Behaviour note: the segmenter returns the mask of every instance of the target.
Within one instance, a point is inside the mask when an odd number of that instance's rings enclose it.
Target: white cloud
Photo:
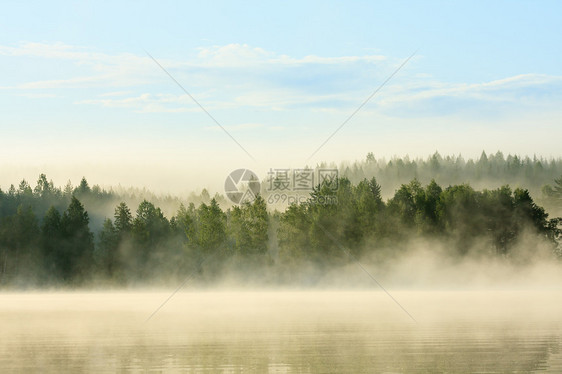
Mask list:
[[[95,52],[86,48],[62,43],[53,43],[51,44],[26,42],[15,47],[0,45],[0,55],[18,58],[30,58],[51,59],[59,61],[61,64],[70,63],[73,68],[68,70],[70,75],[78,69],[88,72],[86,76],[74,76],[64,79],[47,79],[35,81],[22,82],[11,86],[0,87],[2,89],[12,89],[25,90],[55,88],[75,88],[106,87],[124,87],[146,83],[158,73],[154,71],[154,63],[147,57],[126,53],[112,55],[100,52]],[[37,71],[41,71],[41,64],[37,63]],[[49,70],[45,71],[45,75],[50,74]]]
[[[539,74],[523,74],[492,81],[472,84],[460,83],[446,83],[437,81],[412,83],[404,86],[389,86],[386,94],[381,96],[377,103],[382,108],[398,110],[402,108],[416,111],[416,107],[425,112],[431,112],[432,106],[437,100],[446,99],[449,106],[453,109],[455,101],[460,106],[470,101],[471,107],[479,103],[483,106],[496,105],[498,110],[505,110],[504,104],[516,108],[529,105],[537,107],[548,106],[558,106],[562,98],[560,94],[562,87],[562,77]],[[433,107],[434,114],[439,115],[438,107]]]
[[[16,95],[18,96],[36,99],[51,98],[55,98],[59,97],[59,96],[55,94],[45,93],[20,93]]]
[[[100,53],[96,53],[88,52],[83,48],[58,42],[49,44],[43,43],[25,42],[16,47],[10,46],[4,46],[0,45],[0,55],[11,56],[25,56],[63,59],[86,60],[97,60],[105,58],[107,55]]]
[[[231,44],[224,46],[216,46],[199,49],[198,54],[185,60],[167,59],[156,56],[159,62],[163,66],[190,90],[208,91],[215,86],[223,91],[234,90],[244,95],[255,95],[260,92],[275,91],[292,80],[292,85],[306,87],[307,91],[315,87],[288,77],[295,70],[286,68],[299,67],[301,76],[307,77],[307,69],[311,69],[311,76],[320,74],[329,75],[333,82],[338,81],[337,75],[343,73],[349,79],[347,70],[356,75],[361,69],[350,69],[349,64],[385,62],[386,58],[378,55],[329,57],[309,56],[297,58],[279,54],[243,44]],[[20,77],[20,82],[13,85],[0,87],[2,90],[82,89],[106,87],[126,89],[117,91],[129,91],[133,87],[168,84],[171,88],[173,84],[152,60],[143,54],[137,55],[129,53],[109,54],[91,50],[83,47],[59,43],[48,44],[27,42],[16,46],[0,46],[0,54],[16,58],[40,58],[60,61],[61,64],[71,64],[65,70],[71,76],[63,79],[45,79],[25,82],[25,76]],[[333,70],[324,71],[316,65],[339,67],[340,73],[336,74]],[[45,70],[44,77],[51,74],[50,70]],[[229,100],[218,98],[225,105]],[[290,78],[283,83],[283,77]],[[221,69],[229,69],[227,74]],[[329,82],[327,77],[321,81]],[[42,68],[38,65],[39,73]],[[235,68],[236,73],[230,71]]]
[[[66,79],[54,80],[45,80],[30,82],[23,83],[11,88],[15,88],[23,90],[32,89],[42,89],[65,88],[77,88],[87,86],[91,87],[94,86],[104,85],[110,77],[108,76],[90,76],[86,77],[78,77]]]
[[[109,108],[130,108],[138,112],[149,113],[174,113],[196,111],[201,110],[194,107],[190,98],[186,95],[176,96],[178,95],[162,94],[153,95],[148,93],[144,93],[140,95],[116,99],[111,97],[120,95],[109,95],[110,98],[81,100],[74,103],[79,104],[89,104],[98,105]]]
[[[120,96],[124,96],[132,93],[132,91],[115,91],[113,92],[108,92],[98,95],[100,97],[109,97]]]
[[[344,64],[360,62],[365,62],[374,63],[384,61],[388,58],[381,55],[353,56],[329,57],[322,57],[313,55],[309,55],[302,58],[296,58],[281,54],[277,54],[260,48],[252,47],[246,44],[230,44],[223,46],[215,46],[203,48],[199,48],[198,59],[207,66],[232,67],[245,67],[259,65],[293,65],[316,64]]]
[[[223,67],[244,66],[253,65],[257,63],[262,63],[273,57],[273,54],[260,48],[251,47],[246,44],[231,44],[224,46],[216,46],[204,48],[199,48],[199,52],[197,56],[199,61],[204,61],[206,65],[219,66]]]
[[[518,87],[539,86],[545,84],[554,83],[558,83],[562,82],[562,77],[556,76],[551,76],[543,74],[522,74],[485,83],[473,85],[471,86],[478,87],[498,87],[502,88],[511,87]]]
[[[263,124],[259,123],[240,123],[242,124],[228,125],[222,125],[223,128],[229,131],[233,131],[234,132],[239,131],[243,131],[254,130],[260,128],[264,128],[265,126]],[[214,126],[210,126],[206,127],[207,129],[212,130],[223,130],[217,125],[212,125]]]
[[[236,109],[250,107],[273,111],[302,108],[317,112],[349,112],[357,107],[401,60],[393,57],[378,55],[350,56],[314,56],[294,57],[243,44],[230,44],[200,48],[194,56],[182,60],[154,57],[208,110]],[[178,88],[149,57],[130,53],[110,54],[62,43],[23,43],[16,46],[0,46],[0,55],[18,58],[35,58],[52,59],[77,68],[69,70],[69,78],[22,81],[0,89],[15,90],[17,94],[29,97],[53,97],[52,93],[37,93],[40,89],[81,89],[84,96],[91,94],[90,99],[76,100],[75,104],[87,104],[110,108],[122,108],[144,113],[200,111],[189,96],[178,92]],[[459,107],[468,101],[473,105],[534,105],[539,106],[559,104],[562,81],[562,77],[537,74],[524,74],[476,84],[443,82],[430,75],[412,69],[410,73],[405,70],[400,72],[401,80],[393,79],[373,100],[376,104],[365,107],[362,111],[381,110],[392,116],[400,116],[404,113],[429,113],[440,116],[444,105],[437,102],[446,97],[449,112],[455,110],[455,106],[450,104],[454,99]],[[106,88],[106,93],[92,93]]]

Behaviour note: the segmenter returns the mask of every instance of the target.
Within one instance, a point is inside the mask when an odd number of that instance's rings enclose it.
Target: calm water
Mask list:
[[[476,372],[480,373],[533,372],[562,373],[562,291],[426,292],[396,292],[392,293],[416,319],[416,324],[382,292],[308,291],[260,291],[226,292],[180,292],[147,323],[146,318],[169,296],[169,292],[0,293],[0,372],[116,372],[147,372],[228,373],[254,372],[263,373],[349,373]]]

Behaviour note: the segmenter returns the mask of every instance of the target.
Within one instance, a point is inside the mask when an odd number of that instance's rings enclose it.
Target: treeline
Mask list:
[[[509,154],[505,156],[501,151],[494,153],[483,152],[479,158],[473,159],[466,159],[459,155],[441,155],[437,152],[426,158],[395,157],[390,159],[376,158],[373,153],[369,153],[364,160],[345,164],[339,165],[340,174],[355,183],[374,177],[382,184],[383,195],[390,196],[402,184],[407,183],[413,179],[417,179],[425,184],[429,183],[432,179],[442,185],[452,185],[468,183],[479,189],[501,186],[507,184],[528,189],[535,196],[540,196],[542,187],[562,174],[562,159],[548,159],[541,157],[533,157],[513,155]]]
[[[56,188],[42,173],[34,189],[26,181],[22,181],[17,189],[12,186],[6,193],[0,189],[0,284],[49,285],[83,284],[92,281],[105,281],[120,285],[138,282],[145,283],[155,279],[176,279],[193,270],[213,255],[221,254],[223,259],[238,253],[242,255],[252,254],[265,256],[267,249],[269,214],[264,200],[259,198],[251,205],[233,208],[223,211],[214,197],[207,203],[181,205],[175,214],[169,220],[159,207],[146,200],[142,201],[133,213],[124,201],[117,205],[112,218],[105,219],[99,230],[92,231],[90,217],[82,201],[97,204],[113,198],[112,194],[96,187],[90,188],[85,178],[77,188]],[[223,265],[221,261],[214,261],[216,270]]]
[[[395,248],[414,238],[436,239],[447,244],[452,254],[467,255],[473,250],[483,251],[490,256],[511,256],[511,250],[525,232],[551,243],[553,252],[558,255],[562,218],[549,218],[544,209],[535,204],[528,191],[520,188],[513,190],[508,186],[490,190],[477,191],[467,184],[456,185],[443,188],[433,180],[424,187],[417,179],[402,185],[387,202],[383,201],[380,187],[375,178],[364,180],[355,185],[343,177],[336,192],[322,186],[315,190],[309,203],[290,206],[280,217],[279,244],[286,259],[307,259],[311,261],[321,261],[327,256],[344,260],[348,257],[347,250],[354,257],[358,258],[382,248]],[[315,201],[334,200],[338,203],[334,205],[314,204]]]
[[[31,205],[37,217],[43,217],[49,207],[54,206],[61,212],[69,205],[72,196],[76,196],[88,211],[90,220],[90,228],[96,232],[102,227],[105,217],[111,216],[116,205],[124,201],[130,206],[138,206],[142,201],[147,200],[158,206],[168,215],[174,215],[181,203],[192,202],[198,206],[202,202],[209,203],[213,197],[222,205],[226,205],[226,197],[219,195],[211,196],[205,188],[198,194],[192,191],[186,199],[171,195],[158,195],[144,188],[124,188],[120,186],[105,189],[97,185],[91,186],[84,177],[77,186],[73,186],[69,180],[64,187],[55,186],[52,180],[48,180],[46,174],[41,174],[36,183],[35,187],[31,187],[30,183],[24,179],[19,184],[13,185],[1,193],[8,197],[0,207],[0,217],[14,213],[19,205]]]
[[[99,230],[92,232],[90,218],[80,199],[104,199],[103,191],[95,192],[87,186],[85,179],[74,189],[56,189],[42,174],[35,189],[24,183],[8,192],[0,191],[0,285],[74,285],[96,281],[119,285],[181,279],[188,272],[201,279],[213,280],[220,277],[224,270],[240,270],[255,273],[266,269],[272,273],[288,272],[302,264],[328,266],[371,255],[380,250],[394,249],[414,238],[432,238],[449,244],[451,255],[466,256],[477,250],[488,256],[511,257],[514,246],[523,235],[530,235],[538,240],[550,243],[554,254],[559,254],[561,230],[559,218],[549,219],[544,209],[535,203],[527,190],[505,186],[496,189],[477,191],[465,183],[444,188],[433,181],[424,186],[415,179],[397,189],[393,197],[385,202],[381,194],[381,187],[374,178],[354,184],[347,178],[339,178],[336,190],[333,184],[317,186],[306,202],[290,206],[283,212],[269,212],[265,200],[260,196],[251,203],[223,209],[214,198],[208,203],[181,205],[175,214],[168,218],[159,207],[144,199],[133,211],[124,201],[116,206],[112,217],[106,218]]]

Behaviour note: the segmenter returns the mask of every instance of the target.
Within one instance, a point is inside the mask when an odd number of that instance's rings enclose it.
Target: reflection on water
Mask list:
[[[0,293],[0,369],[11,372],[27,372],[33,369],[44,372],[157,371],[173,372],[348,373],[375,372],[400,373],[423,372],[562,372],[561,328],[562,314],[562,292],[519,291],[467,292],[398,292],[392,293],[417,320],[417,325],[382,292],[333,291],[250,291],[244,292],[180,292],[147,323],[146,318],[167,297],[168,293],[114,292],[70,293]]]

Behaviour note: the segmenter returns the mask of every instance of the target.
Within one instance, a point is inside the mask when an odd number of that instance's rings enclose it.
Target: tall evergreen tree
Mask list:
[[[126,203],[122,202],[115,208],[114,217],[115,221],[114,222],[115,228],[118,233],[122,234],[129,233],[133,226],[133,221],[131,212]]]
[[[41,228],[41,244],[45,266],[45,270],[47,273],[47,278],[52,281],[56,280],[62,276],[62,268],[67,267],[67,265],[63,264],[68,259],[63,246],[62,217],[58,210],[53,206],[51,206],[44,216]]]
[[[237,252],[243,255],[250,255],[263,254],[267,253],[268,234],[269,218],[265,201],[259,194],[254,201],[250,203],[244,203],[241,207],[235,206],[231,213],[230,232],[234,239]]]
[[[99,234],[99,240],[96,252],[96,262],[104,275],[111,277],[113,276],[118,266],[118,251],[120,240],[119,232],[113,224],[113,223],[110,219],[106,219]]]
[[[0,220],[0,272],[4,281],[9,277],[17,277],[18,273],[25,272],[29,273],[34,264],[39,253],[35,253],[39,240],[40,232],[37,220],[30,206],[26,206],[20,205],[15,215],[4,217]]]
[[[202,203],[197,211],[198,221],[198,244],[206,253],[210,253],[219,251],[223,249],[223,245],[226,240],[226,216],[225,214],[218,205],[217,201],[213,197],[209,205]]]
[[[67,209],[64,213],[61,220],[61,226],[64,239],[64,245],[66,249],[65,254],[67,258],[62,264],[61,272],[64,279],[70,279],[75,278],[80,279],[88,276],[93,262],[94,242],[92,233],[89,228],[89,217],[82,204],[77,198],[73,196]]]

